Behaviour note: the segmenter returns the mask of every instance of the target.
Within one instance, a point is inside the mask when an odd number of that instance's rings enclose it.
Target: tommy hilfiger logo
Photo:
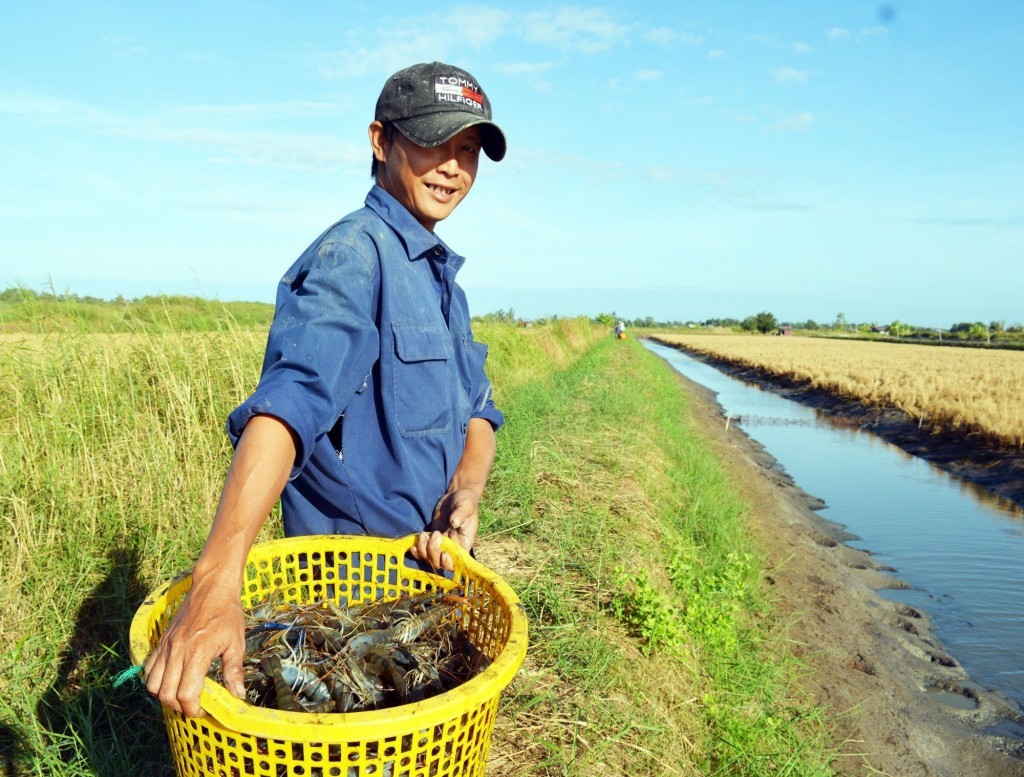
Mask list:
[[[464,106],[476,111],[483,112],[483,96],[480,92],[478,86],[468,79],[453,75],[434,75],[434,94],[436,103],[449,103]]]

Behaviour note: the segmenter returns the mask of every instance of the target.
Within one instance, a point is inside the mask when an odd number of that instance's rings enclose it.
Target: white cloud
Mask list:
[[[887,34],[888,30],[885,26],[880,25],[870,28],[862,28],[860,31],[860,37],[873,37]]]
[[[445,30],[451,31],[460,45],[466,45],[479,50],[482,46],[500,38],[505,34],[510,23],[514,21],[513,14],[499,8],[477,7],[466,6],[454,9],[442,17]]]
[[[791,67],[785,66],[772,71],[772,76],[777,82],[782,84],[791,83],[806,83],[810,76],[810,71],[802,71]]]
[[[515,164],[530,170],[544,170],[562,180],[582,181],[597,186],[621,186],[623,182],[640,176],[652,185],[670,185],[677,194],[695,202],[727,203],[738,207],[768,209],[774,201],[772,179],[762,171],[747,169],[685,167],[680,165],[660,164],[637,168],[610,160],[600,160],[576,155],[547,152],[533,148],[516,155]],[[800,206],[791,206],[795,210]]]
[[[642,69],[635,71],[634,76],[635,80],[640,81],[651,81],[660,79],[663,75],[663,70],[646,70]]]
[[[461,57],[467,47],[479,50],[504,38],[513,38],[566,53],[592,54],[611,50],[638,40],[667,47],[678,44],[698,46],[704,42],[703,36],[659,26],[650,27],[622,21],[619,15],[607,9],[565,5],[519,14],[492,7],[457,8],[449,13],[402,17],[400,25],[393,19],[384,19],[374,28],[353,28],[342,32],[340,45],[330,50],[313,52],[314,65],[325,79],[339,79],[391,73],[411,62],[445,59],[455,52]],[[535,75],[553,66],[549,63],[513,63],[499,67],[502,72],[514,75]],[[446,31],[442,37],[436,33],[439,29]]]
[[[339,114],[352,105],[349,101],[330,102],[316,101],[293,100],[276,103],[244,103],[219,105],[207,104],[186,105],[175,108],[174,112],[188,115],[256,119],[266,119],[289,118]]]
[[[762,211],[773,210],[803,210],[804,206],[775,200],[772,196],[773,182],[771,176],[757,170],[722,168],[690,168],[679,166],[656,166],[641,170],[652,184],[670,184],[678,189],[683,195],[696,201],[730,204],[739,207]]]
[[[664,27],[655,27],[644,31],[641,36],[644,40],[662,45],[667,47],[677,43],[693,46],[700,46],[703,42],[703,36],[689,33],[680,32]]]
[[[216,65],[223,64],[224,60],[220,56],[194,49],[186,49],[182,54],[183,59],[193,65]]]
[[[530,170],[558,171],[572,177],[594,182],[613,184],[630,177],[632,173],[629,167],[618,161],[603,160],[567,153],[534,149],[525,149],[516,153],[515,165]],[[607,109],[614,108],[613,104],[606,104],[603,108]]]
[[[716,49],[709,49],[707,55],[709,59],[714,59],[723,58],[726,56],[726,52],[722,50]]]
[[[810,53],[812,49],[809,45],[803,42],[797,42],[792,45],[792,49],[795,53],[804,54]]]
[[[627,41],[632,27],[617,22],[604,9],[589,9],[567,6],[552,10],[534,12],[526,15],[522,22],[521,31],[526,40],[564,50],[594,53],[608,50]]]
[[[812,212],[814,208],[805,204],[780,201],[754,201],[742,206],[752,210],[762,212]]]
[[[340,140],[336,137],[314,134],[261,132],[218,131],[202,127],[172,127],[144,121],[136,123],[126,123],[108,130],[108,134],[141,141],[184,146],[218,155],[219,160],[297,170],[318,170],[353,164],[361,164],[368,155],[364,146]]]
[[[802,112],[798,114],[768,127],[769,130],[777,132],[804,132],[809,130],[814,121],[814,116],[812,112]]]
[[[148,54],[148,50],[142,42],[135,38],[131,38],[117,37],[119,38],[107,39],[107,41],[113,48],[112,52],[114,56],[121,57],[129,57],[140,56]]]
[[[185,106],[160,117],[136,117],[100,109],[83,103],[24,93],[12,94],[0,93],[0,114],[12,114],[34,122],[65,125],[101,135],[174,146],[185,146],[211,155],[219,161],[276,166],[289,169],[316,169],[362,163],[366,154],[366,147],[319,134],[221,129],[204,125],[204,119],[232,114],[219,112],[218,106]],[[277,106],[250,106],[278,114],[292,103],[284,103]],[[231,111],[233,106],[226,106],[225,111]],[[307,106],[322,105],[309,102]]]
[[[885,26],[879,25],[878,26],[853,30],[848,28],[834,27],[827,30],[825,34],[828,39],[833,41],[848,40],[853,40],[860,41],[866,38],[877,37],[888,33],[888,29]]]
[[[495,65],[496,70],[506,75],[536,77],[549,70],[554,66],[552,62],[514,62]]]
[[[778,48],[779,46],[776,34],[755,33],[742,35],[743,40],[751,41],[774,48]]]
[[[324,78],[335,80],[371,75],[391,74],[413,62],[427,62],[448,57],[448,49],[438,42],[437,36],[425,30],[403,29],[402,33],[393,33],[387,38],[375,37],[376,44],[372,49],[356,42],[356,38],[336,51],[319,53],[319,60],[318,71]]]
[[[427,62],[447,58],[453,50],[464,51],[467,47],[478,50],[505,35],[513,18],[512,14],[498,8],[456,8],[444,14],[429,14],[419,17],[403,17],[400,21],[393,19],[382,20],[374,31],[356,27],[342,32],[342,43],[336,50],[319,52],[314,55],[319,73],[327,79],[341,79],[366,75],[390,74],[406,66],[411,62]],[[444,35],[439,35],[437,30],[444,30]]]
[[[107,115],[98,109],[78,102],[28,93],[20,92],[18,93],[0,93],[0,114],[5,113],[40,120],[50,120],[87,125],[101,124]]]

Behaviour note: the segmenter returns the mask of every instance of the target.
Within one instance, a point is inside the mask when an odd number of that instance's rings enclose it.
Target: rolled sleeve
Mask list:
[[[228,416],[227,433],[235,446],[247,423],[255,415],[264,414],[276,417],[291,428],[299,442],[292,478],[305,466],[317,440],[334,426],[350,398],[359,390],[379,355],[379,335],[373,316],[376,263],[352,245],[333,243],[322,238],[301,257],[280,282],[275,318],[269,333],[261,378],[255,392]]]
[[[481,418],[490,422],[495,431],[501,428],[504,422],[504,415],[495,405],[493,401],[489,401],[482,409],[472,415],[472,418]]]
[[[488,348],[485,344],[473,342],[472,347],[476,353],[476,357],[473,361],[478,361],[474,368],[471,376],[472,386],[472,409],[471,418],[482,418],[488,420],[496,431],[504,424],[504,415],[494,404],[492,385],[486,373],[485,367]]]

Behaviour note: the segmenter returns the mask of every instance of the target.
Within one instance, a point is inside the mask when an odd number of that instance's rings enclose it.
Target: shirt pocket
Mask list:
[[[454,351],[448,330],[441,325],[420,323],[408,324],[392,323],[395,352],[394,370],[392,384],[395,420],[400,432],[407,437],[417,437],[448,432],[452,422],[452,404]]]

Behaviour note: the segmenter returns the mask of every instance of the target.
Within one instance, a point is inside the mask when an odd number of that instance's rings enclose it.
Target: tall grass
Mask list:
[[[109,302],[97,299],[50,293],[41,294],[24,288],[11,288],[0,293],[0,333],[81,332],[109,333],[130,331],[159,333],[169,329],[173,331],[219,331],[230,325],[245,327],[266,327],[272,319],[274,308],[271,304],[251,302],[222,302],[195,297],[159,295]]]
[[[484,509],[480,555],[510,579],[530,608],[532,644],[526,667],[505,699],[495,737],[492,774],[698,774],[820,773],[822,759],[812,713],[787,699],[783,668],[764,659],[763,634],[745,615],[757,609],[756,569],[748,564],[741,528],[743,510],[713,460],[686,424],[686,401],[667,369],[635,343],[613,343],[601,329],[576,319],[535,329],[488,323],[477,327],[477,338],[491,346],[490,370],[499,403],[508,415]],[[205,538],[231,452],[222,428],[227,412],[250,391],[258,376],[266,329],[246,329],[223,317],[207,332],[141,327],[114,335],[70,330],[0,339],[0,619],[0,772],[9,775],[156,775],[173,773],[158,707],[135,683],[114,687],[111,678],[128,667],[127,624],[149,590],[192,565]],[[684,624],[665,647],[650,638],[637,614],[660,596],[664,616]],[[731,613],[724,623],[701,617],[699,602],[713,601]],[[278,522],[270,521],[263,535],[276,535]],[[25,331],[47,329],[36,320]]]
[[[134,610],[155,583],[191,566],[207,533],[230,452],[223,428],[225,415],[257,377],[264,335],[235,329],[216,334],[146,333],[111,335],[47,334],[0,343],[0,396],[5,397],[0,425],[0,509],[4,522],[0,543],[0,620],[0,720],[11,721],[6,758],[39,774],[108,774],[157,773],[168,764],[157,710],[142,697],[110,688],[110,676],[127,667],[126,631]],[[133,764],[151,764],[153,771],[133,771]]]

